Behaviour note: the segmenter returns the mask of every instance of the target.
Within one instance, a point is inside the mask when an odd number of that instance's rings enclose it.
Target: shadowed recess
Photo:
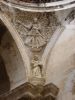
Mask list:
[[[1,56],[0,57],[0,95],[1,95],[10,90],[10,83],[9,78],[7,74],[7,73],[4,62]]]

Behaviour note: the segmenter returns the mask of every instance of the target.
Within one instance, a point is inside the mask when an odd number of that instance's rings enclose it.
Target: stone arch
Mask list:
[[[12,36],[11,32],[10,34],[11,30],[14,34],[16,34],[16,32],[14,33],[14,29],[9,29],[10,27],[9,22],[8,24],[4,22],[6,21],[7,23],[7,20],[3,19],[5,18],[0,16],[2,19],[0,21],[0,55],[2,56],[3,60],[4,63],[7,71],[8,77],[9,75],[10,84],[10,88],[11,90],[17,87],[22,84],[23,84],[27,81],[26,70],[27,65],[26,67],[26,61],[25,61],[26,59],[24,54],[23,53],[25,52],[20,51],[20,49],[22,50],[22,46],[20,44],[22,43],[20,43],[21,41],[18,36],[18,38],[16,36]],[[15,37],[16,37],[16,38],[12,38]],[[19,76],[18,78],[16,77]],[[15,39],[17,38],[17,40]],[[18,45],[17,43],[18,41]],[[23,57],[24,55],[24,59]]]
[[[58,39],[59,39],[60,36],[61,36],[62,32],[64,31],[65,27],[59,27],[59,28],[57,28],[57,30],[54,33],[51,38],[50,41],[47,45],[42,56],[42,62],[44,66],[44,71],[46,71],[47,67],[46,66],[47,66],[48,61],[49,57],[52,51],[52,50],[54,47]],[[44,73],[45,73],[45,72]]]
[[[9,31],[15,42],[17,46],[22,57],[23,62],[26,70],[26,77],[27,79],[26,80],[28,81],[28,78],[30,74],[30,64],[29,59],[26,52],[25,45],[24,46],[23,42],[20,37],[18,33],[15,29],[14,27],[9,21],[3,14],[4,13],[0,13],[0,17],[1,21],[2,21]]]

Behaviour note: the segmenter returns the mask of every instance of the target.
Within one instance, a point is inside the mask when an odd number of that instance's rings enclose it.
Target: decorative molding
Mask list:
[[[43,3],[39,4],[35,3],[30,3],[22,2],[24,1],[19,2],[15,0],[9,1],[11,0],[5,1],[6,0],[1,0],[0,2],[4,3],[4,4],[9,6],[10,7],[19,9],[24,11],[35,12],[49,12],[62,10],[71,8],[75,7],[75,0],[65,0],[53,2],[47,3]]]

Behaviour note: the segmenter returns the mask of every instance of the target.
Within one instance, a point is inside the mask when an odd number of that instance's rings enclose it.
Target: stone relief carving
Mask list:
[[[40,55],[40,60],[35,56],[38,55],[39,57],[39,52],[41,56],[42,54],[40,53],[44,51],[43,50],[46,45],[49,41],[52,35],[56,29],[60,24],[57,19],[55,15],[55,13],[39,13],[25,12],[17,10],[15,10],[15,16],[13,20],[13,24],[21,37],[26,47],[30,49],[30,52],[32,52],[31,63],[31,72],[29,80],[31,83],[36,85],[39,84],[43,84],[45,83],[45,79],[42,73],[43,71],[43,65],[40,63],[41,57]]]
[[[32,73],[30,81],[32,84],[34,81],[35,86],[37,84],[35,83],[40,84],[44,84],[45,80],[43,74],[42,70],[43,72],[43,65],[39,60],[38,55],[35,55],[32,60],[31,63],[31,69]],[[38,79],[38,83],[37,81]]]
[[[54,13],[41,13],[37,14],[36,12],[36,14],[32,13],[24,12],[21,11],[21,12],[17,10],[13,10],[15,11],[15,15],[13,19],[12,18],[11,14],[7,12],[6,11],[6,15],[7,15],[10,20],[11,18],[12,26],[13,24],[20,35],[25,45],[31,50],[32,54],[34,54],[33,50],[34,51],[36,51],[35,55],[33,58],[32,56],[31,63],[31,77],[30,82],[34,84],[40,84],[41,82],[42,86],[45,81],[44,77],[43,76],[42,69],[43,71],[43,65],[40,61],[38,57],[37,58],[36,53],[37,55],[39,50],[39,53],[42,49],[43,46],[44,48],[50,39],[52,35],[56,29],[59,24],[56,18]],[[73,95],[75,91],[74,88],[75,86],[74,86],[73,85],[73,90],[70,92],[73,92]],[[75,17],[71,15],[70,17],[71,19]],[[2,9],[4,9],[3,7]],[[75,85],[75,82],[74,84]]]
[[[22,39],[26,47],[30,49],[30,52],[32,52],[32,57],[34,54],[34,58],[33,56],[30,62],[31,62],[31,73],[32,73],[29,80],[30,80],[30,82],[36,85],[37,84],[43,84],[45,83],[45,79],[42,74],[43,69],[43,65],[42,64],[41,65],[39,61],[41,60],[41,56],[40,55],[40,60],[37,58],[36,57],[37,54],[39,57],[39,52],[44,52],[42,51],[46,45],[49,41],[52,35],[56,29],[60,24],[57,19],[55,15],[55,13],[38,13],[26,12],[20,11],[15,9],[15,15],[12,23],[15,27]]]
[[[25,44],[26,45],[31,48],[31,49],[35,51],[37,49],[38,52],[39,48],[41,48],[46,45],[50,38],[53,33],[59,24],[56,18],[54,13],[48,14],[50,13],[41,13],[43,14],[39,13],[28,13],[24,12],[22,13],[21,11],[21,15],[19,11],[16,11],[15,20],[14,19],[14,24],[16,28],[23,40]]]
[[[37,77],[38,78],[42,78],[43,74],[42,76],[42,66],[43,66],[40,62],[39,60],[38,62],[38,56],[37,55],[35,56],[34,57],[31,63],[32,67],[31,65],[32,69],[31,67],[33,76]]]
[[[46,44],[47,40],[46,41],[47,36],[43,35],[42,32],[42,28],[40,22],[39,23],[37,18],[33,18],[33,22],[29,24],[31,25],[27,26],[23,24],[20,22],[18,23],[21,24],[27,31],[27,36],[26,34],[25,44],[30,47],[33,48],[38,48]]]
[[[55,30],[56,30],[57,26],[61,25],[60,24],[56,17],[55,13],[54,12],[48,13],[37,13],[27,12],[21,11],[17,9],[10,7],[7,6],[3,4],[1,4],[1,11],[5,14],[6,18],[7,16],[8,18],[11,23],[16,29],[20,35],[22,39],[25,44],[26,45],[31,49],[35,51],[38,51],[39,49],[41,50],[43,46],[45,46],[50,39]]]
[[[10,8],[12,9],[11,12],[9,7],[8,7],[7,11],[3,10],[5,11],[4,13],[6,17],[8,17],[9,20],[13,27],[16,29],[22,40],[25,45],[25,48],[26,46],[28,50],[29,48],[29,52],[27,52],[27,53],[31,52],[31,56],[30,60],[31,64],[30,63],[31,69],[30,67],[31,71],[32,74],[29,75],[31,75],[29,79],[31,83],[36,84],[44,84],[45,82],[45,80],[42,73],[43,69],[43,65],[38,62],[41,60],[41,56],[43,53],[44,49],[46,45],[49,41],[51,37],[55,31],[57,27],[58,26],[60,25],[59,21],[58,21],[54,12],[46,13],[48,12],[44,13],[38,13],[40,12],[36,13],[28,12],[21,11],[17,9],[13,8]],[[39,59],[35,59],[36,54],[37,55],[39,56],[40,54],[40,60]],[[3,9],[5,8],[1,7]],[[34,58],[33,56],[34,54]]]

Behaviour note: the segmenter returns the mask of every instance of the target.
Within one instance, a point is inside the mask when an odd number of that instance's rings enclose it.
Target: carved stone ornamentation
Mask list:
[[[33,76],[37,77],[38,78],[42,78],[42,64],[38,61],[38,57],[36,56],[34,56],[34,58],[31,63],[32,67],[31,65],[32,69],[32,74],[35,74]]]
[[[29,58],[29,62],[30,68],[27,68],[29,73],[28,79],[30,83],[35,84],[33,85],[41,84],[39,85],[44,85],[45,83],[45,78],[44,71],[42,70],[44,70],[43,66],[45,66],[40,62],[42,61],[41,58],[45,47],[50,40],[51,37],[57,28],[60,24],[60,23],[57,19],[55,13],[56,12],[30,12],[26,11],[28,12],[15,8],[16,7],[10,7],[10,5],[12,6],[13,3],[11,1],[9,6],[8,7],[7,2],[3,2],[5,3],[1,4],[1,10],[3,15],[6,16],[6,17],[13,28],[17,33],[19,38],[21,39],[23,44],[24,44],[23,46],[26,50],[27,55]],[[35,56],[38,55],[38,57]]]
[[[15,11],[12,23],[19,34],[25,45],[25,47],[27,47],[31,53],[31,57],[30,62],[31,62],[30,67],[31,65],[30,69],[31,71],[29,79],[30,83],[35,84],[33,85],[41,84],[45,84],[45,79],[43,73],[42,75],[43,69],[43,64],[40,63],[42,52],[43,54],[43,49],[49,41],[51,37],[57,28],[57,26],[61,25],[60,24],[56,17],[54,12],[49,13],[45,12],[47,13],[41,13],[37,12],[39,13],[35,12],[37,13],[27,12],[21,11],[17,9],[14,9],[14,13]],[[36,54],[37,55],[39,56],[40,54],[40,59],[36,58]]]
[[[35,55],[32,60],[31,63],[31,70],[32,74],[30,80],[31,83],[36,85],[39,84],[43,85],[45,82],[44,76],[43,75],[43,71],[42,73],[43,69],[43,65],[39,60],[38,56],[36,55]]]
[[[38,23],[38,19],[36,18],[34,18],[32,24],[31,22],[29,26],[23,25],[22,23],[20,24],[24,26],[23,27],[27,29],[28,32],[26,36],[27,36],[25,42],[26,45],[32,48],[38,48],[46,44],[46,36],[41,34],[43,33],[40,31],[42,31],[41,27],[42,28],[40,23]],[[19,21],[19,23],[20,23],[20,22]]]
[[[16,10],[15,19],[13,22],[15,26],[15,27],[19,33],[23,40],[26,46],[28,46],[31,50],[36,51],[40,50],[39,49],[41,50],[43,46],[45,46],[56,29],[59,24],[56,18],[54,13],[38,13],[22,12],[21,10],[21,12],[18,10]]]
[[[44,49],[46,45],[50,40],[51,37],[57,28],[60,24],[56,17],[55,13],[53,12],[27,12],[11,7],[6,6],[8,5],[2,4],[1,6],[1,10],[4,15],[5,17],[6,15],[6,19],[7,17],[9,21],[12,26],[17,32],[17,33],[20,37],[21,38],[23,43],[24,43],[26,50],[29,50],[26,52],[32,55],[30,57],[29,55],[30,61],[30,76],[28,77],[30,82],[33,84],[44,84],[45,82],[44,76],[42,72],[44,72],[43,69],[43,64],[41,62],[41,57],[43,53]],[[35,59],[36,57],[34,56],[38,55],[40,59]],[[11,3],[10,4],[11,6]]]

